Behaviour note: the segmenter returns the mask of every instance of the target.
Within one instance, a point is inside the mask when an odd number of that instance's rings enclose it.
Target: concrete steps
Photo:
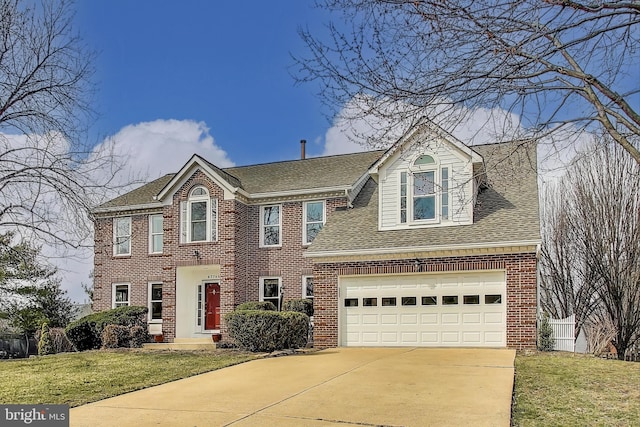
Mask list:
[[[200,338],[175,338],[173,343],[147,343],[143,344],[143,348],[147,349],[164,350],[213,350],[217,347],[210,336]]]

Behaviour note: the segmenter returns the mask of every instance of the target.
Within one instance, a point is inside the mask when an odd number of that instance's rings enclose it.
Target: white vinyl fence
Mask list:
[[[553,335],[555,342],[554,350],[574,352],[575,350],[575,340],[574,336],[575,322],[575,315],[572,315],[564,319],[549,319],[549,323],[553,331]]]

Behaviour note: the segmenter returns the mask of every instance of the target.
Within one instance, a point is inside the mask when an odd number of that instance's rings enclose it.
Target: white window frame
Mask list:
[[[127,256],[131,256],[132,246],[132,241],[131,237],[132,233],[132,220],[131,216],[125,216],[121,217],[117,217],[113,218],[113,257]],[[118,235],[118,223],[121,221],[128,221],[128,233],[124,235]],[[125,239],[121,241],[128,243],[128,251],[121,253],[118,252],[119,243],[121,239]]]
[[[410,163],[408,170],[399,171],[398,176],[398,201],[397,218],[398,224],[414,226],[422,225],[435,224],[450,220],[451,216],[451,173],[452,169],[450,165],[444,165],[439,162],[436,156],[430,155],[436,163],[424,165],[415,165],[414,163],[420,156],[416,156]],[[432,171],[434,175],[434,196],[435,204],[434,208],[435,214],[435,218],[423,219],[414,219],[415,178],[415,174],[427,173]],[[406,221],[402,221],[402,200],[404,197],[406,204]],[[443,215],[443,195],[446,195],[447,201],[446,207],[447,211],[447,215]],[[447,169],[447,179],[443,188],[443,170]],[[406,178],[405,183],[402,182],[402,174],[406,174]],[[402,187],[405,186],[405,195],[402,194]]]
[[[218,239],[218,228],[219,208],[218,199],[210,196],[209,190],[202,185],[198,185],[189,191],[189,198],[180,203],[180,243],[195,243],[216,242]],[[192,240],[191,226],[192,204],[204,202],[206,203],[205,211],[206,209],[205,221],[206,227],[205,234],[206,238],[203,240]],[[192,195],[197,189],[203,189],[205,194],[201,195]]]
[[[302,241],[303,245],[310,245],[314,240],[308,241],[307,234],[307,224],[322,224],[321,230],[323,228],[326,221],[326,204],[325,200],[316,200],[314,201],[307,201],[303,203],[302,234]],[[314,204],[317,203],[322,203],[322,221],[307,221],[307,206],[310,204]]]
[[[277,310],[281,311],[280,302],[282,299],[282,278],[277,276],[260,276],[259,279],[259,301],[265,301],[264,288],[264,281],[267,280],[278,279],[278,290],[277,303],[273,305],[275,305]],[[273,302],[274,297],[269,297],[266,301],[270,301]]]
[[[150,323],[162,323],[162,315],[160,319],[152,319],[152,302],[160,302],[162,308],[163,298],[159,300],[154,300],[152,297],[152,291],[153,287],[159,285],[162,289],[163,283],[161,282],[148,282],[148,321]]]
[[[271,204],[269,205],[262,205],[259,212],[260,218],[260,242],[259,247],[281,247],[283,238],[282,220],[283,214],[282,204]],[[265,209],[271,207],[278,207],[278,224],[264,224],[264,215]],[[279,231],[278,234],[278,244],[265,244],[265,227],[272,227],[277,226]]]
[[[163,214],[153,214],[149,216],[149,254],[159,254],[163,253],[163,237],[164,232],[163,228],[164,226]],[[154,233],[153,226],[153,221],[154,217],[161,217],[161,227],[160,231],[155,231]],[[160,250],[154,250],[154,236],[161,236],[161,245]]]
[[[307,294],[307,280],[310,279],[313,281],[313,276],[309,275],[305,275],[307,276],[302,276],[302,290],[301,297],[304,299],[309,299],[313,300],[314,296],[315,295],[309,296]]]
[[[112,308],[116,308],[122,306],[131,306],[131,283],[121,282],[123,283],[112,283]],[[127,286],[127,301],[116,301],[116,288],[120,286]]]

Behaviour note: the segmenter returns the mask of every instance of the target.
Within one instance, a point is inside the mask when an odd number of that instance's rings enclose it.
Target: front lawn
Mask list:
[[[640,423],[640,363],[601,359],[590,356],[560,352],[529,354],[516,356],[515,397],[512,422],[514,426],[632,426]]]
[[[106,350],[69,353],[26,359],[0,361],[0,404],[26,403],[31,404],[68,404],[72,407],[125,393],[237,364],[256,358],[254,354],[238,351],[226,350],[204,351],[149,351],[148,350]]]

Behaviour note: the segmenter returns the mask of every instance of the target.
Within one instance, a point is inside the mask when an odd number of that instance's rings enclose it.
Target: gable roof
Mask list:
[[[343,189],[352,186],[362,175],[384,152],[383,150],[304,159],[227,168],[219,168],[201,157],[194,155],[181,169],[178,173],[166,175],[105,203],[94,209],[96,213],[136,207],[153,207],[161,204],[155,197],[165,195],[198,168],[205,169],[212,178],[231,189],[240,189],[249,195],[274,195],[280,192],[303,191],[311,192],[326,189]]]
[[[405,251],[432,250],[438,248],[451,248],[475,245],[486,245],[517,242],[540,243],[539,211],[535,147],[517,147],[509,143],[478,146],[473,147],[485,160],[487,186],[479,193],[474,211],[474,224],[465,225],[378,231],[378,185],[370,178],[353,203],[353,209],[332,212],[322,231],[307,250],[304,256],[315,257],[373,253],[380,254]]]

